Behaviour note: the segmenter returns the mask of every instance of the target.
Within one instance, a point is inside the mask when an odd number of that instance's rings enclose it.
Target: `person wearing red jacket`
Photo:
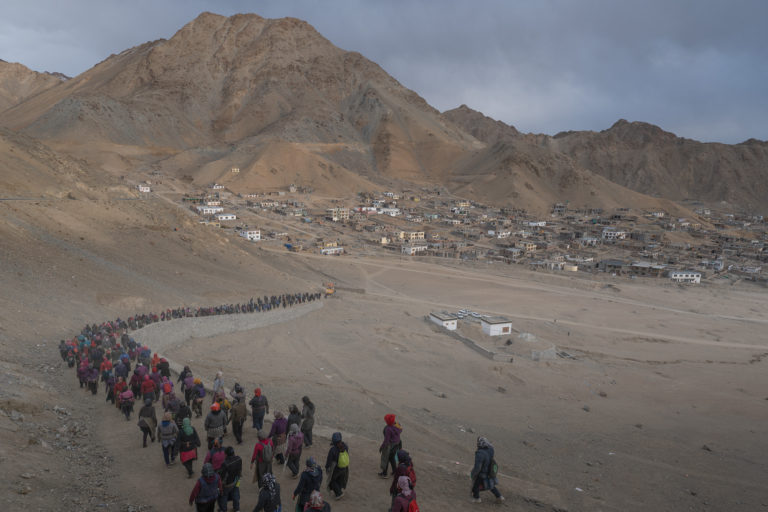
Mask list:
[[[151,399],[154,403],[156,395],[156,386],[154,382],[149,375],[144,375],[143,379],[140,386],[141,396],[146,399]]]
[[[264,430],[259,430],[257,434],[259,440],[255,446],[251,461],[251,468],[253,468],[255,462],[255,469],[252,482],[257,483],[260,488],[263,484],[263,475],[272,472],[272,456],[266,456],[265,457],[264,451],[265,447],[269,446],[270,455],[274,455],[274,445],[271,439],[269,438]]]

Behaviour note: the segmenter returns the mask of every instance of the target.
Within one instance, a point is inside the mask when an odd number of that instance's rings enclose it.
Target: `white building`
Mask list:
[[[321,254],[326,255],[340,255],[344,253],[344,248],[342,247],[337,246],[335,247],[325,247],[321,249]]]
[[[604,228],[602,232],[602,239],[607,241],[624,240],[627,236],[627,232],[622,230],[618,230],[614,228]]]
[[[497,316],[479,319],[481,322],[482,332],[487,335],[494,336],[507,335],[511,333],[512,326],[512,322],[505,318]]]
[[[394,217],[401,215],[401,210],[398,208],[387,207],[385,208],[380,208],[377,213],[387,215]]]
[[[224,186],[220,184],[215,183],[210,186],[210,187],[215,190],[221,190],[225,188]]]
[[[427,250],[428,246],[426,245],[412,245],[408,244],[403,246],[400,252],[405,255],[413,256],[417,254]]]
[[[443,312],[431,312],[429,316],[430,321],[445,328],[446,329],[452,331],[457,329],[458,318],[454,315]]]
[[[260,241],[261,237],[260,230],[241,230],[238,235],[251,241]]]
[[[138,191],[141,193],[147,193],[151,192],[151,189],[149,185],[143,184],[139,184],[138,186],[137,184]]]
[[[197,206],[196,208],[198,213],[202,215],[212,215],[223,212],[223,207],[217,206]]]
[[[221,213],[216,215],[217,220],[221,221],[230,220],[236,220],[236,217],[237,218],[235,214],[227,213]]]
[[[701,280],[701,273],[694,271],[687,270],[685,271],[671,271],[669,274],[670,279],[674,282],[681,283],[685,283],[700,284]]]

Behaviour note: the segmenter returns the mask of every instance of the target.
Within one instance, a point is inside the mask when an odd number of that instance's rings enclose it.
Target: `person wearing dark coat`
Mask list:
[[[342,440],[342,436],[340,432],[336,432],[332,434],[331,445],[326,459],[325,470],[329,474],[328,487],[334,494],[337,500],[343,496],[349,478],[348,453],[348,446]],[[346,455],[346,463],[340,465],[342,453]]]
[[[155,437],[154,432],[157,427],[157,420],[155,408],[151,399],[144,399],[144,405],[140,410],[138,414],[139,419],[138,421],[138,425],[143,434],[143,447],[147,448],[147,437],[150,437],[152,442],[155,442]]]
[[[179,430],[177,441],[180,459],[187,471],[190,479],[193,475],[193,471],[192,467],[193,463],[197,458],[197,448],[201,446],[200,439],[195,429],[191,425],[191,419],[189,417],[182,419],[182,426]]]
[[[300,428],[304,438],[304,444],[308,447],[312,445],[312,432],[314,424],[315,405],[314,405],[307,395],[302,397],[303,406],[301,414],[303,420]]]
[[[199,478],[190,495],[189,500],[189,505],[195,504],[197,512],[214,512],[217,501],[223,490],[221,478],[213,469],[210,464],[204,464],[201,472],[202,476]]]
[[[275,480],[274,476],[270,473],[266,473],[263,477],[263,485],[260,490],[258,501],[252,512],[275,512],[281,508],[280,486]]]
[[[233,502],[233,510],[236,512],[240,510],[240,492],[239,485],[242,475],[242,459],[236,455],[233,447],[229,446],[225,449],[226,458],[224,461],[220,472],[223,485],[223,491],[219,499],[219,512],[226,512],[228,500]]]
[[[474,502],[479,503],[481,500],[479,496],[480,490],[489,490],[496,497],[498,502],[504,501],[504,498],[496,487],[497,479],[489,476],[491,462],[494,456],[494,448],[486,438],[482,437],[478,437],[477,442],[477,449],[475,453],[475,462],[470,474],[473,484],[471,491]]]
[[[321,469],[317,464],[313,456],[306,459],[306,469],[302,472],[297,486],[293,493],[297,505],[296,510],[303,511],[305,505],[308,501],[313,491],[319,491],[322,483],[323,474]]]
[[[265,416],[269,411],[269,406],[267,397],[262,394],[261,388],[256,388],[254,391],[254,397],[249,401],[252,411],[253,428],[259,430],[263,429],[263,421]]]

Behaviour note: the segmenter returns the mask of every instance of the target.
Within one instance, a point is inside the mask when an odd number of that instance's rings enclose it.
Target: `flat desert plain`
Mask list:
[[[591,279],[524,271],[504,265],[435,265],[424,259],[329,257],[277,253],[286,273],[316,274],[337,283],[338,297],[324,300],[322,306],[303,306],[233,328],[209,329],[204,336],[197,335],[189,320],[171,321],[141,335],[176,364],[189,364],[197,374],[210,377],[222,369],[228,387],[238,382],[250,390],[259,385],[270,399],[271,411],[282,410],[309,394],[317,406],[316,443],[304,453],[324,462],[331,432],[340,430],[351,448],[351,478],[345,499],[332,503],[334,511],[387,510],[389,482],[376,477],[384,413],[396,413],[403,427],[403,444],[416,462],[418,499],[423,510],[701,510],[759,510],[768,508],[767,470],[768,364],[768,304],[763,290],[742,285],[676,286],[660,280],[649,281],[602,277]],[[116,429],[138,430],[114,414],[105,414],[97,430],[117,456],[115,471],[133,481],[159,510],[181,510],[192,484],[179,468],[157,470],[147,482],[135,475],[135,467],[148,464],[137,435],[111,436]],[[514,353],[513,362],[488,359],[424,318],[432,311],[463,309],[510,318],[514,333],[494,338],[483,335],[477,322],[462,321],[459,331],[492,351]],[[499,507],[487,492],[481,504],[470,504],[468,475],[478,434],[494,443],[501,473],[499,487],[508,499]],[[533,362],[528,345],[536,347],[552,344],[572,357]],[[235,448],[247,462],[257,435],[246,423],[245,443]],[[242,486],[244,508],[253,507],[257,494],[249,474]],[[286,502],[296,484],[280,466],[275,466]],[[155,466],[163,467],[158,448]],[[202,418],[192,423],[202,431]]]

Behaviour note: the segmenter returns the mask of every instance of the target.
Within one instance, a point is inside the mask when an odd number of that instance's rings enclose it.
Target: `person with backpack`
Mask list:
[[[210,407],[210,411],[206,417],[204,422],[204,426],[207,436],[208,449],[210,450],[213,446],[214,441],[219,438],[223,437],[225,425],[226,425],[226,415],[221,411],[221,407],[218,402],[214,402]]]
[[[258,501],[252,512],[275,512],[281,509],[280,486],[276,481],[272,473],[266,473],[263,477],[263,485],[260,490]]]
[[[179,432],[175,422],[172,421],[172,416],[170,412],[166,412],[163,416],[163,419],[157,429],[158,438],[161,444],[163,455],[165,461],[166,467],[170,468],[175,462],[176,453],[175,452],[176,442]]]
[[[302,396],[303,407],[301,413],[302,420],[301,429],[304,439],[305,446],[310,447],[312,444],[312,433],[314,422],[315,406],[308,396]]]
[[[329,476],[328,487],[334,494],[336,500],[340,499],[344,496],[344,491],[348,482],[349,474],[349,457],[348,446],[342,440],[342,435],[339,431],[332,434],[330,449],[326,460],[325,469]]]
[[[305,509],[305,505],[310,502],[310,496],[315,492],[319,493],[323,477],[322,470],[312,456],[306,459],[306,469],[302,472],[297,486],[293,493],[293,497],[296,501],[296,507],[295,512],[301,512]]]
[[[397,486],[398,492],[392,504],[391,512],[418,512],[419,510],[416,500],[416,495],[411,486],[410,479],[406,476],[399,476]]]
[[[224,450],[221,446],[221,439],[215,439],[213,445],[213,446],[204,459],[204,463],[210,463],[215,471],[220,474],[224,461],[226,458],[226,454]]]
[[[156,398],[156,387],[154,382],[149,375],[144,375],[141,384],[140,389],[141,393],[144,398],[148,398],[154,402]]]
[[[147,448],[147,437],[150,437],[152,442],[155,442],[155,436],[154,432],[157,427],[157,419],[154,405],[151,399],[146,398],[144,401],[144,405],[140,410],[138,416],[139,418],[138,425],[143,434],[143,447]]]
[[[402,427],[397,423],[395,414],[388,414],[384,416],[386,425],[383,430],[384,439],[379,449],[381,455],[380,462],[381,472],[377,474],[383,478],[387,478],[387,470],[390,465],[394,474],[396,467],[395,456],[398,450],[402,448],[400,436],[402,432]]]
[[[161,391],[164,393],[162,386],[163,381],[162,380],[162,376],[156,367],[153,367],[151,372],[150,377],[155,385],[156,390],[155,401],[156,403],[160,399]]]
[[[482,437],[478,437],[477,442],[477,448],[475,454],[475,462],[470,474],[473,483],[471,491],[474,503],[482,502],[478,494],[482,490],[489,490],[496,497],[497,502],[501,502],[505,499],[496,487],[498,482],[497,477],[498,467],[494,458],[494,448],[486,438]]]
[[[296,478],[299,472],[299,467],[303,444],[303,435],[300,431],[298,423],[290,424],[290,430],[287,441],[286,454],[287,459],[286,464],[288,468],[291,472],[293,477]]]
[[[197,448],[201,446],[200,439],[195,429],[191,425],[191,421],[189,417],[182,419],[182,426],[177,437],[177,441],[180,459],[182,463],[187,470],[189,479],[193,476],[193,471],[192,467],[193,463],[197,458]]]
[[[323,499],[319,491],[313,491],[304,507],[301,510],[305,512],[309,511],[310,512],[318,511],[321,512],[331,512],[330,504],[326,503]]]
[[[396,457],[398,464],[393,475],[393,480],[390,489],[390,494],[392,498],[392,506],[394,506],[394,501],[398,494],[398,481],[401,476],[405,476],[409,478],[410,483],[410,487],[412,490],[415,488],[416,480],[415,472],[411,458],[409,454],[406,450],[401,449],[397,452]]]
[[[223,491],[219,499],[219,512],[226,512],[228,500],[233,502],[233,511],[238,512],[240,509],[240,482],[242,475],[242,459],[236,455],[233,447],[229,446],[225,450],[226,460],[224,460],[220,474],[222,479]]]
[[[262,487],[263,483],[263,476],[268,473],[272,473],[272,462],[274,455],[274,447],[271,439],[266,434],[265,430],[259,430],[257,434],[258,440],[255,446],[251,461],[251,468],[255,468],[252,482],[257,483],[258,487]]]
[[[201,476],[196,483],[190,495],[189,500],[190,505],[195,504],[197,512],[214,512],[219,497],[223,490],[221,479],[219,475],[215,472],[210,464],[204,464],[201,471]]]
[[[265,416],[269,411],[269,404],[266,396],[262,394],[261,388],[256,388],[254,391],[254,397],[250,400],[249,405],[251,406],[252,412],[253,428],[259,430],[263,430],[263,421]]]

